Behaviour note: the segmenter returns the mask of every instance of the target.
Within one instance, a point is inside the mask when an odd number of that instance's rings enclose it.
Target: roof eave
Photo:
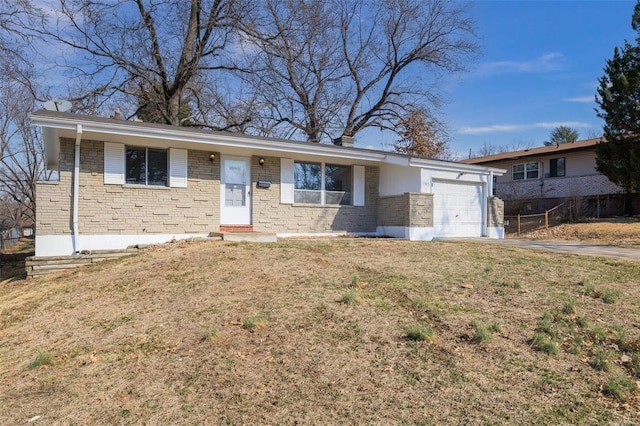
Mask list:
[[[171,132],[165,127],[145,126],[126,121],[119,122],[115,120],[96,120],[89,116],[60,116],[47,113],[43,114],[35,113],[30,116],[33,123],[46,129],[55,129],[56,132],[46,131],[51,135],[57,135],[61,130],[76,132],[81,125],[83,135],[95,133],[137,138],[178,141],[188,143],[196,143],[211,147],[223,147],[245,148],[277,153],[281,155],[285,153],[374,162],[414,167],[427,167],[435,170],[452,171],[465,171],[482,174],[488,174],[503,175],[507,170],[478,165],[419,158],[397,153],[351,148],[305,142],[253,137],[241,134],[223,133],[207,133],[200,131],[191,131],[187,128],[180,128],[179,131]],[[55,144],[53,140],[49,142]]]
[[[275,139],[257,139],[250,136],[231,134],[204,134],[200,132],[192,132],[182,127],[179,132],[168,133],[164,128],[140,127],[133,127],[125,122],[121,123],[92,121],[84,117],[78,121],[64,117],[32,115],[32,121],[41,127],[75,131],[78,124],[82,125],[83,133],[99,133],[142,138],[170,140],[183,142],[200,143],[211,146],[222,146],[257,149],[276,152],[289,152],[295,154],[301,154],[320,155],[326,157],[337,157],[357,160],[381,162],[387,157],[385,153],[372,151],[341,149],[335,146],[292,141],[282,142]]]

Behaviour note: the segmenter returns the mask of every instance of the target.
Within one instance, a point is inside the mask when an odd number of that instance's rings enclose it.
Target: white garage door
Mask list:
[[[434,222],[434,237],[482,237],[482,222],[483,218],[482,209],[482,184],[439,181],[433,180]]]

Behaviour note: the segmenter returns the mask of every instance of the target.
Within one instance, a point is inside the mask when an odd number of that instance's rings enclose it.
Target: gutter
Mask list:
[[[80,116],[71,118],[46,116],[32,114],[31,119],[34,124],[44,127],[49,127],[61,130],[75,130],[75,126],[82,125],[85,133],[93,133],[145,138],[152,140],[169,140],[173,142],[182,142],[202,144],[216,147],[221,146],[239,148],[247,148],[280,153],[284,152],[298,154],[318,155],[356,160],[383,162],[388,153],[378,152],[362,149],[337,147],[333,145],[247,136],[239,134],[222,134],[193,131],[184,128],[174,129],[168,129],[164,127],[144,127],[144,123],[140,123],[125,121],[119,122],[103,122]]]
[[[80,253],[79,242],[79,222],[78,218],[79,214],[79,183],[80,161],[80,145],[83,129],[81,124],[77,124],[76,129],[75,147],[74,152],[75,152],[74,167],[73,192],[73,198],[72,202],[73,206],[72,220],[73,228],[72,230],[73,234],[73,255]]]
[[[496,175],[502,176],[507,170],[486,166],[411,157],[406,155],[383,151],[376,151],[358,148],[337,147],[333,145],[248,136],[239,134],[218,133],[189,130],[184,128],[172,129],[162,126],[119,120],[101,119],[89,116],[71,115],[67,113],[50,113],[42,114],[37,112],[31,115],[31,119],[36,125],[61,131],[76,130],[77,126],[82,126],[85,133],[90,137],[92,133],[114,135],[155,140],[201,144],[211,147],[228,147],[258,150],[264,152],[272,152],[282,156],[294,154],[330,157],[360,161],[367,161],[411,167],[427,167],[437,170],[458,172],[462,171],[487,175],[492,171]]]

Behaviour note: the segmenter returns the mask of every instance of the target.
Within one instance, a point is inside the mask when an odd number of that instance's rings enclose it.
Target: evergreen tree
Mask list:
[[[635,46],[626,41],[622,48],[615,47],[613,58],[607,61],[605,69],[605,75],[599,79],[599,87],[597,91],[596,101],[600,107],[597,111],[598,116],[604,119],[605,123],[603,130],[603,141],[596,146],[596,169],[614,183],[622,187],[626,195],[625,212],[632,215],[631,193],[640,189],[640,0],[635,7],[632,22],[632,27],[638,34]]]
[[[577,141],[579,136],[578,131],[567,126],[559,126],[551,131],[549,141],[545,141],[544,144],[546,146],[558,146],[562,144],[569,143],[573,143]]]

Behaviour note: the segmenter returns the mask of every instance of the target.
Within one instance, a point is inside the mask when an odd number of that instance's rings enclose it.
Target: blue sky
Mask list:
[[[449,126],[452,139],[449,146],[461,158],[467,158],[470,149],[477,152],[483,145],[518,147],[541,146],[553,129],[559,125],[567,125],[578,130],[582,139],[601,132],[602,120],[596,116],[594,96],[607,59],[612,58],[614,46],[623,46],[625,39],[634,42],[636,35],[630,25],[635,1],[476,1],[471,3],[471,14],[476,20],[482,57],[469,67],[470,71],[447,82],[445,95],[449,101],[443,111],[443,117]],[[387,136],[378,133],[376,143],[388,144],[393,141]]]

